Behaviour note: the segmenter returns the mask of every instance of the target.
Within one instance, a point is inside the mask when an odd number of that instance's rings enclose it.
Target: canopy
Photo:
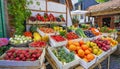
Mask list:
[[[71,14],[77,15],[77,14],[81,15],[79,14],[85,14],[89,11],[78,10],[74,10],[76,11],[71,11]]]

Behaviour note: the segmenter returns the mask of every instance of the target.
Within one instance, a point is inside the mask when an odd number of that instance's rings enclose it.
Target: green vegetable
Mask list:
[[[66,52],[64,48],[58,48],[60,49],[55,49],[52,51],[54,54],[58,59],[59,60],[64,64],[64,63],[68,63],[74,60],[75,59],[74,54],[73,52],[67,53],[69,52]]]
[[[11,46],[4,46],[0,47],[0,56],[6,52],[10,47]]]
[[[30,30],[32,33],[37,31],[37,25],[32,25],[30,28]]]
[[[76,34],[77,34],[82,37],[85,38],[87,37],[84,33],[82,29],[78,28],[79,29],[75,30]]]

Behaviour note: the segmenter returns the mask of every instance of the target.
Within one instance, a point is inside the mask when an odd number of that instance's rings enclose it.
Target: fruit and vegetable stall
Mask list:
[[[98,29],[84,24],[80,27],[82,28],[76,28],[73,26],[69,27],[67,26],[67,22],[69,21],[67,17],[67,13],[65,12],[60,13],[60,15],[56,15],[52,14],[57,12],[49,11],[41,11],[45,13],[39,13],[41,12],[40,10],[38,14],[38,9],[35,16],[31,14],[32,15],[27,14],[25,17],[27,18],[20,18],[18,15],[16,18],[13,16],[16,23],[15,25],[16,31],[11,37],[7,38],[0,38],[0,68],[4,68],[19,69],[19,68],[24,69],[46,69],[45,63],[47,62],[51,65],[53,69],[67,69],[72,68],[87,69],[92,68],[92,69],[97,66],[101,64],[100,63],[112,54],[117,48],[118,43],[116,40],[116,31],[117,30],[106,27],[102,27]],[[19,4],[19,9],[18,7],[14,7],[12,6],[11,8],[18,10],[17,12],[23,13],[21,12],[20,11],[22,6],[22,4]],[[21,20],[26,20],[26,29],[25,31],[23,30],[24,28],[22,23],[20,22],[25,22]],[[18,0],[13,0],[18,2],[14,4],[16,5],[19,3]],[[16,14],[11,13],[15,11],[9,10],[10,11],[12,12],[10,13],[14,15]],[[9,9],[10,9],[10,5],[12,5],[13,4],[9,4]],[[10,1],[10,3],[15,3],[12,1]],[[38,5],[39,7],[39,2],[36,2]],[[32,12],[33,14],[33,11],[36,11],[36,10],[32,10]],[[27,11],[24,13],[28,13],[29,12]],[[21,2],[23,2],[24,3],[25,2],[21,0]],[[21,19],[20,20],[17,21],[17,19]],[[27,25],[31,26],[29,27],[29,29]],[[31,2],[31,0],[30,0],[29,5]],[[24,8],[23,11],[25,10]],[[22,13],[21,16],[23,15]]]
[[[109,36],[104,36],[104,34],[101,30],[101,33],[98,29],[94,28],[90,28],[86,30],[82,30],[81,28],[78,28],[74,31],[66,30],[61,27],[60,28],[59,27],[60,31],[55,31],[55,28],[46,28],[36,27],[38,28],[33,29],[37,31],[27,31],[22,34],[24,35],[14,35],[13,37],[7,38],[0,38],[0,56],[1,54],[0,61],[0,66],[35,66],[36,68],[43,65],[41,64],[44,64],[44,60],[46,60],[50,63],[53,68],[65,69],[78,66],[82,66],[81,67],[86,69],[91,68],[91,67],[96,65],[97,67],[96,63],[100,62],[103,58],[107,57],[117,49],[118,42],[114,39],[108,35]],[[62,33],[60,32],[64,32],[64,36]],[[42,34],[45,34],[43,37]],[[97,30],[97,32],[95,31],[93,30]],[[3,63],[4,61],[5,65]]]

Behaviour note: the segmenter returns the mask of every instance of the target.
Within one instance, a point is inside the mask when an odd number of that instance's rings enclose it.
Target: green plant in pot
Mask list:
[[[8,14],[12,17],[12,22],[15,27],[15,31],[16,29],[15,34],[20,35],[22,35],[24,31],[25,28],[24,25],[25,20],[31,15],[31,11],[29,9],[28,11],[27,5],[31,3],[31,0],[30,2],[26,0],[7,0],[8,2],[8,7],[7,5],[8,10]]]
[[[72,25],[73,23],[74,27],[78,27],[79,23],[79,20],[75,18],[72,19]]]

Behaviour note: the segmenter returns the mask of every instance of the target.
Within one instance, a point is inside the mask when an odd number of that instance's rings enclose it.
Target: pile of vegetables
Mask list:
[[[116,29],[112,29],[108,27],[105,26],[100,28],[100,32],[106,33],[110,33],[118,31]]]
[[[79,28],[75,31],[76,33],[77,34],[82,37],[84,38],[88,37],[83,33],[85,32],[81,29]]]
[[[15,35],[15,37],[12,37],[9,39],[11,44],[17,45],[22,44],[24,44],[32,41],[32,38],[31,37],[27,37],[19,35]]]
[[[32,33],[30,32],[24,32],[24,36],[28,37],[32,37]]]
[[[89,25],[85,24],[81,24],[81,28],[84,29],[88,29],[89,27]]]
[[[65,50],[62,46],[62,48],[55,49],[52,51],[54,54],[58,59],[59,60],[64,64],[64,63],[68,63],[74,60],[75,58],[74,53],[72,52],[69,53],[65,51]]]
[[[10,47],[11,46],[4,46],[0,47],[0,56],[6,52]]]

